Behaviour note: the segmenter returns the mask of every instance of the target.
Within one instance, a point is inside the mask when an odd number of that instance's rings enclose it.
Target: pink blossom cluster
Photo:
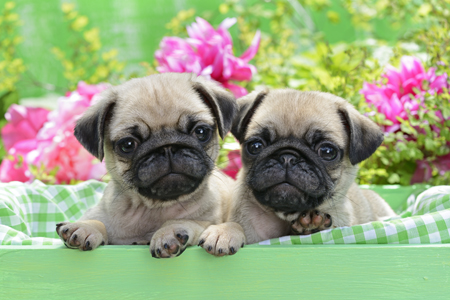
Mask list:
[[[48,173],[56,168],[55,183],[69,183],[73,180],[101,179],[106,173],[106,169],[103,163],[98,162],[93,156],[84,149],[74,136],[74,129],[76,121],[90,105],[94,103],[97,95],[109,86],[105,84],[89,85],[80,81],[76,91],[67,93],[65,97],[61,97],[58,101],[56,110],[50,111],[43,108],[37,108],[18,105],[12,105],[8,110],[5,116],[8,122],[1,131],[3,142],[8,154],[0,166],[0,182],[16,181],[29,182],[36,178],[30,170],[30,166],[41,167]]]
[[[208,77],[219,82],[226,88],[230,89],[237,98],[247,94],[246,89],[230,82],[231,81],[249,81],[256,72],[256,68],[248,62],[254,57],[258,50],[260,41],[260,31],[257,31],[249,48],[239,57],[235,57],[233,53],[233,45],[231,36],[228,30],[236,22],[236,18],[227,18],[215,29],[204,19],[197,17],[195,22],[188,26],[187,30],[189,37],[184,39],[177,37],[164,37],[160,44],[160,49],[155,52],[155,57],[159,64],[157,70],[162,73],[167,72],[191,72]]]
[[[360,92],[364,95],[367,102],[374,105],[377,111],[385,115],[386,119],[390,120],[393,124],[384,128],[385,132],[396,132],[401,130],[400,122],[397,118],[408,120],[408,110],[413,117],[423,107],[421,104],[426,93],[432,94],[439,94],[443,93],[444,89],[449,89],[448,78],[448,73],[437,76],[433,67],[426,71],[420,60],[414,57],[404,56],[401,60],[401,68],[397,69],[391,66],[387,67],[386,72],[382,76],[387,79],[387,84],[378,84],[364,83],[363,88]],[[411,183],[416,183],[430,180],[432,176],[432,169],[428,161],[425,159],[416,162],[417,166],[416,170],[412,178]],[[441,173],[450,171],[450,154],[439,157],[434,163]],[[442,113],[438,110],[435,114],[443,120]],[[434,128],[435,132],[439,132],[439,128]]]
[[[442,93],[444,88],[449,88],[447,81],[448,75],[445,73],[439,76],[435,75],[435,69],[431,68],[426,72],[420,60],[414,57],[405,56],[401,58],[401,66],[399,70],[389,65],[386,69],[386,73],[381,75],[387,79],[387,83],[383,85],[378,84],[364,83],[363,88],[360,92],[364,95],[367,102],[374,105],[379,112],[385,115],[388,120],[392,121],[393,125],[385,127],[385,132],[397,132],[400,128],[400,121],[396,118],[398,117],[404,120],[408,119],[407,111],[410,111],[412,115],[416,114],[420,107],[420,102],[426,92],[433,94],[438,94]]]

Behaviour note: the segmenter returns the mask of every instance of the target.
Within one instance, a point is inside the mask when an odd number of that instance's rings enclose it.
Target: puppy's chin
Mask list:
[[[174,173],[170,173],[163,176],[154,183],[149,187],[139,187],[138,192],[143,196],[150,199],[154,199],[164,201],[176,200],[181,196],[193,193],[197,189],[201,183],[203,179],[198,179],[185,174]]]

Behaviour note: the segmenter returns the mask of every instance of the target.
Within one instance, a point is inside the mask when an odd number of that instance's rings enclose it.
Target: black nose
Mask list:
[[[175,145],[166,145],[168,146],[164,146],[158,149],[158,153],[159,153],[165,156],[170,157],[174,154],[179,150],[179,146]]]
[[[296,152],[289,150],[285,150],[278,154],[278,160],[283,166],[288,167],[286,166],[291,166],[299,161],[300,157],[299,156]]]

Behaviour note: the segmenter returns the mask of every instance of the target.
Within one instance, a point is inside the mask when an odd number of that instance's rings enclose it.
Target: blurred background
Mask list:
[[[237,12],[224,7],[223,1],[215,0],[204,1],[198,0],[171,1],[141,0],[118,1],[102,0],[93,1],[87,0],[70,1],[48,0],[44,1],[24,0],[16,0],[14,12],[20,17],[21,25],[17,27],[16,32],[23,40],[16,47],[17,57],[21,58],[26,66],[25,72],[17,85],[21,97],[35,97],[44,95],[50,91],[66,93],[68,82],[62,74],[65,70],[52,49],[57,47],[64,52],[71,52],[76,45],[73,34],[87,28],[98,28],[98,37],[103,51],[117,50],[117,60],[124,63],[123,72],[128,75],[144,73],[140,62],[152,63],[162,37],[172,34],[168,23],[181,11],[195,11],[195,15],[201,16],[208,20],[213,26],[217,26],[226,17],[237,17]],[[352,15],[348,10],[346,1],[325,1],[302,1],[297,3],[297,8],[286,0],[286,21],[291,29],[298,34],[298,40],[291,41],[301,45],[309,42],[300,40],[300,31],[306,30],[323,35],[323,40],[332,44],[374,38],[392,44],[412,26],[411,14],[394,22],[389,16],[375,16],[367,25],[372,26],[371,30],[353,25]],[[254,16],[259,18],[261,31],[270,32],[271,16],[262,10],[275,11],[279,1],[228,1],[232,4],[240,4],[247,8],[257,4],[261,6]],[[71,28],[62,9],[62,3],[72,4],[80,16],[87,17],[79,20],[79,30]],[[231,34],[236,38],[238,31],[237,27],[231,29]],[[1,0],[0,5],[2,8],[7,1]]]
[[[0,154],[3,161],[0,176],[1,181],[19,180],[10,174],[20,169],[21,181],[37,179],[53,183],[70,183],[68,179],[53,179],[63,168],[35,158],[40,156],[28,148],[19,155],[18,138],[10,138],[19,132],[20,122],[29,121],[34,111],[21,110],[13,104],[61,112],[65,99],[86,94],[83,84],[96,86],[101,83],[118,84],[128,79],[170,70],[168,60],[154,58],[158,48],[164,57],[175,57],[166,37],[176,37],[189,44],[192,34],[185,29],[202,18],[213,27],[202,33],[216,35],[223,42],[229,33],[232,38],[230,54],[241,58],[247,48],[254,52],[245,64],[252,74],[240,80],[237,75],[228,80],[211,77],[227,87],[250,91],[261,84],[276,88],[288,87],[303,90],[319,90],[333,93],[348,100],[385,130],[385,142],[373,157],[362,164],[358,179],[360,183],[392,184],[431,183],[448,183],[450,166],[449,147],[448,69],[450,48],[449,24],[450,0],[316,0],[224,0],[184,0],[164,1],[148,0],[46,1],[24,0],[8,1],[0,0],[0,125],[4,142]],[[230,136],[225,144],[219,162],[225,168],[239,168],[240,161],[233,151],[238,147]],[[41,122],[27,135],[26,140],[40,140],[41,128],[61,125],[55,116],[45,114]],[[226,29],[224,34],[218,28],[226,18],[235,18]],[[203,59],[193,45],[185,55]],[[104,88],[100,87],[86,97],[88,102]],[[74,172],[74,181],[97,177],[79,176]],[[63,155],[60,148],[55,155]],[[212,47],[210,41],[201,41]]]

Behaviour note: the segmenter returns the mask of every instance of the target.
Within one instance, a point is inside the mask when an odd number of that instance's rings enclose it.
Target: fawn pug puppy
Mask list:
[[[179,256],[188,245],[197,244],[199,236],[208,225],[222,223],[226,204],[230,202],[232,180],[217,170],[214,163],[219,152],[218,135],[223,138],[230,129],[237,110],[237,105],[233,95],[210,80],[190,74],[165,73],[132,80],[106,91],[99,102],[89,108],[76,124],[75,136],[86,149],[100,160],[105,159],[107,169],[111,177],[101,201],[94,207],[90,209],[75,223],[65,222],[57,224],[56,231],[67,247],[90,251],[104,244],[149,244],[152,256],[162,258]]]
[[[238,100],[239,112],[231,130],[242,146],[242,169],[237,177],[237,186],[232,198],[232,207],[228,223],[210,226],[201,236],[200,245],[211,254],[218,255],[235,254],[245,241],[249,244],[294,233],[307,234],[331,227],[349,226],[396,215],[381,197],[372,191],[359,189],[355,182],[357,171],[357,164],[371,156],[383,141],[383,134],[376,124],[358,112],[353,106],[343,99],[332,94],[317,92],[302,92],[288,89],[263,91],[259,93],[254,92]]]

